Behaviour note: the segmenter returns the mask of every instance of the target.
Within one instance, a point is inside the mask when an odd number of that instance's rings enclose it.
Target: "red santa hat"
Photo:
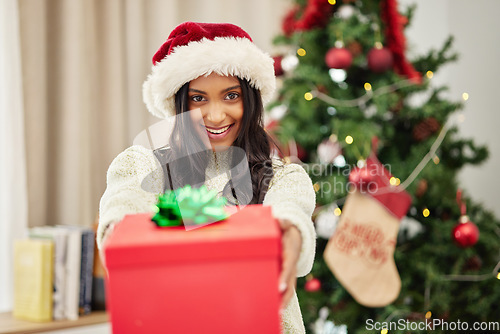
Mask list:
[[[175,94],[184,84],[204,75],[215,73],[225,76],[235,76],[249,81],[250,85],[260,91],[264,103],[269,102],[275,89],[275,80],[273,60],[270,56],[259,49],[245,31],[236,25],[225,23],[206,23],[184,22],[175,28],[170,34],[167,40],[154,55],[152,71],[143,85],[143,99],[150,113],[158,117],[165,118],[175,114]]]

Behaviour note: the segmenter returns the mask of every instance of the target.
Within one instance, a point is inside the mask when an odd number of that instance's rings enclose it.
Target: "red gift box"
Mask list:
[[[250,205],[226,219],[188,232],[182,227],[159,228],[151,220],[151,214],[128,215],[117,226],[105,246],[106,265],[108,270],[107,285],[107,306],[110,313],[113,333],[253,333],[280,333],[278,280],[281,262],[281,242],[279,225],[272,216],[270,207],[259,205]]]

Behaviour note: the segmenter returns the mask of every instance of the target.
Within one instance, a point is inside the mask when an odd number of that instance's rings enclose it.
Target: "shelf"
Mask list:
[[[88,315],[82,316],[77,320],[65,320],[46,322],[34,322],[21,320],[13,318],[11,312],[0,313],[0,334],[18,334],[41,333],[51,331],[71,328],[105,323],[109,321],[107,312],[103,311],[95,311]]]

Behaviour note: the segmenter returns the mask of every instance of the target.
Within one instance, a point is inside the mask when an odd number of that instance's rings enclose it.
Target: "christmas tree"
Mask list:
[[[399,12],[396,0],[298,0],[283,21],[283,34],[276,37],[275,44],[284,52],[275,57],[275,70],[280,82],[279,97],[270,108],[268,128],[282,145],[282,152],[293,161],[302,163],[312,178],[317,196],[317,208],[313,216],[318,234],[316,257],[311,275],[299,280],[297,290],[307,331],[319,333],[362,333],[369,332],[414,333],[425,332],[430,328],[418,324],[432,323],[435,332],[451,332],[458,320],[471,328],[474,322],[491,322],[500,320],[500,222],[466,194],[462,195],[457,173],[465,164],[479,164],[487,158],[487,149],[459,136],[456,124],[462,120],[460,112],[464,101],[450,101],[442,96],[447,87],[434,87],[431,83],[433,74],[444,65],[458,58],[452,49],[452,36],[439,49],[411,60],[406,58],[404,29],[410,24],[415,7],[409,7]],[[390,191],[409,194],[411,205],[407,208],[393,201],[390,205],[401,213],[393,255],[401,283],[393,299],[367,306],[355,292],[357,288],[342,280],[342,273],[358,269],[360,261],[354,261],[343,268],[335,268],[336,276],[324,260],[324,252],[328,242],[341,232],[335,227],[342,218],[345,202],[354,189],[363,190],[361,180],[371,183],[373,176],[362,174],[375,156],[389,173],[385,174]],[[500,332],[500,328],[490,327],[486,332]],[[399,328],[388,328],[391,323],[401,324]],[[374,233],[368,235],[365,228],[364,238],[374,237]],[[364,207],[357,207],[350,212],[362,211]],[[379,284],[375,280],[372,285],[375,290]],[[370,257],[377,249],[372,248]]]

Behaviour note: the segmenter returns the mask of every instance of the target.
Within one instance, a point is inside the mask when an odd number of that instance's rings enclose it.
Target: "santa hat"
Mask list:
[[[215,73],[224,76],[235,76],[249,81],[250,85],[260,91],[263,103],[269,102],[275,89],[275,80],[273,60],[270,56],[259,49],[245,31],[236,25],[225,23],[206,23],[184,22],[178,26],[172,31],[167,40],[154,55],[152,71],[143,85],[143,99],[150,113],[158,117],[165,118],[175,114],[175,94],[184,84],[204,75]]]

